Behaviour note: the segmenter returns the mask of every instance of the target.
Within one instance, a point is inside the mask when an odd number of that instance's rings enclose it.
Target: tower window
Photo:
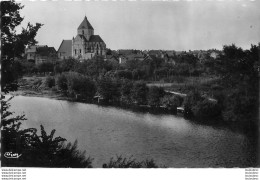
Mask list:
[[[80,50],[80,55],[81,53],[81,48]]]
[[[74,50],[75,52],[76,55],[76,49]]]
[[[84,34],[84,30],[82,30],[82,34]]]

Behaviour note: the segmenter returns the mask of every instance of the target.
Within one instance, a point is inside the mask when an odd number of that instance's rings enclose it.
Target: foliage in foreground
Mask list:
[[[149,160],[141,161],[142,162],[137,161],[131,157],[127,158],[123,158],[122,156],[118,156],[114,159],[115,158],[111,158],[109,162],[104,164],[103,163],[103,168],[158,168],[158,167],[155,163],[153,159]]]
[[[77,144],[76,140],[73,145],[71,143],[65,144],[66,139],[59,137],[54,138],[55,130],[51,131],[50,135],[47,134],[43,126],[41,124],[41,133],[39,136],[37,133],[37,129],[33,128],[21,129],[22,121],[27,120],[24,115],[20,116],[14,116],[13,113],[8,110],[10,106],[8,102],[12,99],[4,100],[4,95],[1,98],[1,107],[2,105],[1,114],[1,124],[2,146],[1,156],[2,158],[2,166],[13,167],[76,167],[74,168],[92,167],[92,158],[85,158],[85,152],[78,151]],[[21,156],[17,159],[13,159],[5,158],[4,153],[9,152],[21,154]]]

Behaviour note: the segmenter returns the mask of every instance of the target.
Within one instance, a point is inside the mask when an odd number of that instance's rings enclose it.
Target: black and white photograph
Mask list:
[[[231,169],[259,168],[259,111],[260,7],[260,3],[255,1],[110,1],[17,1],[1,1],[1,168],[30,168],[70,169],[138,168],[151,170],[160,169],[194,169],[198,168]],[[244,171],[242,179],[246,179]]]

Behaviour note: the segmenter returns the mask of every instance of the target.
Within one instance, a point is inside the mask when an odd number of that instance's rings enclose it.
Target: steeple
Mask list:
[[[86,16],[85,15],[84,19],[80,25],[79,24],[78,30],[81,29],[89,29],[94,30],[94,29],[90,23],[89,22]]]
[[[90,38],[93,34],[94,36],[94,30],[92,26],[87,19],[87,17],[85,16],[83,21],[82,22],[79,26],[77,30],[78,34],[78,35],[83,36],[85,37],[88,42]]]

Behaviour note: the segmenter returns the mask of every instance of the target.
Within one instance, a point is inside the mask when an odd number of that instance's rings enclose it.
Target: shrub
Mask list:
[[[98,85],[97,83],[98,89],[98,93],[103,97],[106,102],[115,102],[119,101],[120,95],[120,82],[116,80],[118,79],[113,79],[109,77],[105,76],[107,77],[103,77],[98,80]]]
[[[133,83],[130,81],[126,79],[127,80],[123,80],[121,83],[120,91],[121,93],[121,101],[125,103],[130,104],[132,102],[131,99],[131,92],[133,87]]]
[[[136,102],[138,104],[146,104],[147,102],[147,98],[146,96],[149,89],[148,88],[144,82],[140,81],[139,82],[135,82],[133,86],[132,93],[131,91],[132,97],[133,102]]]
[[[149,88],[148,95],[148,104],[152,106],[160,106],[160,98],[162,98],[163,97],[165,93],[163,88],[162,87],[152,86]]]
[[[53,77],[49,76],[47,76],[46,81],[47,82],[45,82],[47,87],[52,88],[54,85],[55,87],[55,79]]]
[[[66,91],[68,88],[67,82],[68,84],[67,79],[65,75],[66,74],[62,74],[57,77],[57,82],[56,82],[59,89],[63,91]]]
[[[67,80],[68,90],[71,95],[80,94],[82,97],[91,99],[95,95],[96,89],[95,83],[90,79],[89,78],[78,73],[72,72],[70,72],[67,76]]]
[[[199,101],[203,101],[204,99],[197,90],[194,90],[191,92],[185,97],[184,102],[184,116],[188,118],[193,117],[194,115],[193,110],[192,112],[192,108],[196,106]]]
[[[115,73],[115,75],[119,77],[120,78],[132,79],[132,71],[126,70],[117,70]]]
[[[152,159],[151,160],[147,160],[139,162],[134,159],[131,158],[133,157],[127,158],[122,158],[122,156],[117,156],[116,159],[111,158],[109,162],[104,164],[103,163],[103,168],[158,168],[158,167]]]
[[[167,95],[162,98],[160,100],[161,105],[165,106],[170,110],[171,110],[172,113],[176,114],[177,112],[177,107],[178,107],[182,106],[183,100],[184,99],[180,96],[176,95]]]
[[[71,143],[67,143],[69,144],[62,143],[62,147],[60,151],[58,153],[56,159],[55,157],[54,166],[57,167],[61,167],[66,168],[70,167],[75,168],[92,168],[92,163],[93,159],[89,157],[87,159],[85,155],[86,153],[86,151],[81,152],[83,151],[78,150],[78,141],[76,140],[73,144]]]
[[[44,73],[49,72],[53,72],[54,70],[54,65],[52,63],[48,62],[45,62],[40,64],[36,67],[40,70],[38,71]]]
[[[193,107],[192,106],[192,111],[196,119],[203,120],[207,119],[210,120],[215,119],[220,117],[221,113],[221,109],[219,105],[215,102],[209,101],[208,99],[204,99],[206,100],[200,101]]]

